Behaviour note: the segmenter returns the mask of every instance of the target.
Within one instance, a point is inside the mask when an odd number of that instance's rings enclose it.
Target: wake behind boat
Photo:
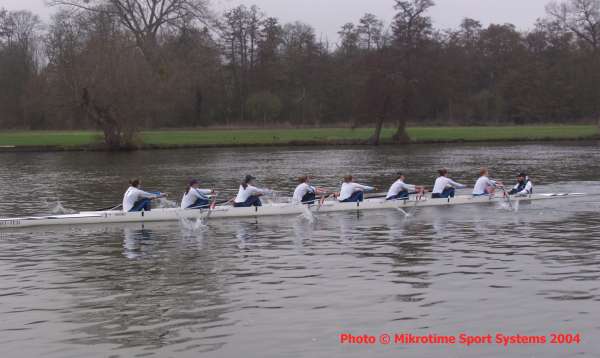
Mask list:
[[[515,197],[461,195],[449,198],[435,199],[418,195],[411,195],[406,199],[388,200],[379,198],[367,199],[361,202],[340,202],[336,200],[328,200],[310,205],[305,205],[301,203],[279,203],[248,207],[218,206],[201,209],[159,208],[148,211],[129,212],[109,210],[105,211],[82,212],[77,214],[64,215],[36,216],[0,219],[0,229],[7,229],[62,225],[74,225],[157,222],[176,221],[183,219],[204,219],[255,218],[273,216],[288,216],[304,214],[308,208],[312,213],[356,212],[382,210],[405,210],[413,208],[470,205],[510,202],[509,203],[524,201],[528,202],[533,201],[579,197],[585,196],[585,193],[546,193]]]

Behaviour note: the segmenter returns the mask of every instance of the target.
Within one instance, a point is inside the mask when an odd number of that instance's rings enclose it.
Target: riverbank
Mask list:
[[[354,130],[347,128],[317,128],[313,129],[278,129],[220,130],[203,129],[147,131],[140,133],[139,149],[161,149],[195,147],[275,146],[314,145],[331,145],[364,144],[374,131],[370,128],[359,128]],[[598,127],[593,125],[544,125],[542,126],[505,126],[483,127],[412,127],[407,130],[413,143],[442,143],[465,142],[572,140],[596,139],[599,135]],[[87,131],[8,131],[0,133],[0,151],[41,151],[64,150],[104,150],[101,132]],[[395,131],[392,127],[382,131],[382,144],[391,143],[391,138]]]

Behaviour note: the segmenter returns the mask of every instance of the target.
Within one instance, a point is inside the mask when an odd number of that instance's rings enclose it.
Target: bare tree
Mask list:
[[[401,46],[411,49],[418,46],[420,40],[431,34],[432,28],[431,19],[425,15],[426,11],[435,4],[433,0],[412,0],[406,1],[396,0],[395,10],[399,10],[394,19],[393,30],[396,38],[396,42],[399,42]]]
[[[595,52],[600,48],[600,0],[568,0],[560,2],[554,1],[547,6],[546,10],[550,16],[560,23],[566,29],[572,32],[581,40],[591,46]]]
[[[246,102],[248,98],[254,70],[258,60],[258,46],[262,42],[264,33],[261,31],[264,19],[264,15],[257,6],[248,7],[241,5],[228,11],[224,15],[224,21],[220,25],[223,47],[234,82],[234,97],[239,109],[239,119],[244,122],[246,114]]]
[[[367,142],[372,145],[379,145],[384,124],[394,116],[402,115],[399,111],[403,88],[403,82],[401,78],[398,78],[398,72],[394,71],[394,64],[395,58],[391,56],[389,48],[383,48],[366,54],[366,61],[364,66],[367,70],[367,77],[363,87],[362,94],[358,103],[358,111],[360,116],[371,122],[375,119],[375,131]]]
[[[548,14],[533,31],[521,32],[510,24],[482,26],[478,21],[466,18],[456,30],[435,30],[427,13],[433,0],[394,0],[396,15],[388,27],[370,13],[342,28],[340,46],[335,48],[315,35],[318,31],[300,22],[283,24],[251,6],[239,7],[225,13],[214,28],[206,0],[47,0],[59,8],[45,33],[33,13],[0,10],[0,128],[81,129],[97,128],[104,132],[106,143],[115,148],[131,147],[140,129],[218,125],[241,119],[247,124],[274,123],[296,125],[315,124],[333,126],[343,123],[376,127],[371,143],[377,144],[385,125],[398,126],[394,140],[407,141],[405,126],[411,122],[472,124],[585,121],[600,115],[600,0],[557,0],[548,6]],[[46,57],[37,54],[43,47]]]
[[[52,95],[53,106],[62,107],[65,113],[72,112],[74,117],[87,118],[104,133],[104,141],[110,149],[125,149],[133,147],[137,131],[153,113],[159,102],[157,94],[160,90],[151,67],[142,54],[137,50],[130,36],[124,32],[118,21],[110,13],[81,13],[74,17],[70,14],[60,13],[55,16],[48,38],[49,46],[53,50],[48,52],[49,60],[48,73]]]
[[[178,27],[193,21],[206,21],[209,17],[209,12],[207,6],[207,0],[51,0],[48,4],[67,6],[86,11],[106,13],[118,19],[135,37],[137,45],[143,52],[146,58],[152,63],[156,63],[156,52],[158,33],[165,27],[173,26]]]
[[[422,74],[420,61],[421,49],[424,45],[431,35],[433,29],[430,17],[425,15],[426,11],[435,4],[433,0],[396,0],[395,8],[399,11],[396,15],[392,26],[394,39],[393,44],[398,56],[401,60],[398,64],[397,70],[399,74],[397,77],[405,80],[404,85],[405,89],[401,101],[402,112],[399,114],[397,130],[392,139],[399,143],[404,143],[410,140],[406,132],[407,118],[414,115],[414,103],[417,96],[418,86],[421,80],[420,75]]]
[[[374,15],[370,13],[366,13],[359,21],[359,25],[357,29],[360,39],[360,43],[361,47],[367,50],[378,49],[384,46],[385,38],[383,28],[383,22]]]
[[[35,88],[33,84],[39,74],[40,64],[39,57],[39,50],[41,46],[41,23],[39,17],[28,11],[0,11],[0,113],[3,113],[0,120],[8,125],[23,127],[27,126],[27,113],[34,112],[30,105],[36,99],[29,98]]]
[[[558,23],[565,29],[575,34],[580,41],[591,48],[591,58],[593,82],[594,102],[594,110],[598,126],[600,129],[600,0],[566,0],[561,2],[555,1],[549,4],[546,8],[547,13]]]
[[[74,87],[72,92],[77,94],[78,106],[95,124],[103,130],[106,144],[112,148],[127,148],[133,145],[135,134],[140,127],[152,120],[152,108],[157,106],[157,98],[153,95],[164,90],[171,73],[160,56],[159,35],[175,28],[179,29],[192,27],[195,22],[202,22],[208,20],[207,0],[50,0],[49,5],[60,6],[77,9],[70,17],[81,16],[79,26],[85,34],[82,50],[75,51],[73,67],[77,68],[78,72],[70,70],[68,66],[62,68],[65,73],[74,73],[68,86]],[[198,94],[193,100],[196,104],[202,102]],[[139,48],[142,56],[136,55],[135,47]],[[128,39],[133,37],[135,46]],[[147,72],[148,67],[153,71]]]
[[[340,39],[340,44],[338,45],[338,49],[344,57],[351,57],[356,54],[359,47],[359,34],[356,27],[353,23],[345,23],[338,32]]]

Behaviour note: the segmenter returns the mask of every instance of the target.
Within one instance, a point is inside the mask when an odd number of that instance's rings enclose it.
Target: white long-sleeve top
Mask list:
[[[297,187],[294,192],[292,200],[295,203],[301,203],[304,196],[308,193],[314,193],[316,192],[316,188],[306,183],[302,183],[297,186]]]
[[[404,191],[413,192],[416,190],[416,186],[414,185],[403,183],[405,182],[400,179],[397,180],[397,181],[393,183],[388,192],[386,198],[389,198],[397,196],[400,192]]]
[[[343,201],[350,198],[354,192],[361,191],[371,191],[375,189],[372,187],[363,185],[356,183],[350,182],[352,183],[343,183],[341,187],[340,196],[338,199],[339,201]]]
[[[125,193],[123,199],[122,207],[124,212],[129,212],[134,206],[136,202],[142,199],[153,199],[157,197],[157,195],[141,190],[132,186],[130,186]]]
[[[457,189],[461,189],[466,187],[467,186],[456,182],[451,179],[444,176],[441,176],[436,179],[433,190],[432,191],[433,194],[440,194],[448,187],[453,187]]]
[[[239,191],[235,199],[235,203],[244,203],[250,196],[260,194],[264,194],[266,193],[262,190],[250,185],[247,185],[245,189],[241,184],[239,190]]]
[[[195,204],[198,199],[209,200],[209,196],[213,191],[209,189],[204,189],[190,188],[187,194],[184,193],[181,204],[181,209],[186,209],[190,207]]]
[[[520,196],[526,196],[532,193],[533,187],[533,186],[532,182],[528,179],[525,187],[522,191],[518,192],[515,194],[513,195]],[[517,183],[514,187],[513,189],[518,190],[519,186],[519,183]]]
[[[487,193],[486,189],[489,187],[496,187],[497,183],[496,181],[490,179],[489,177],[485,176],[481,176],[477,181],[474,187],[473,194],[474,195],[480,195],[485,194]]]

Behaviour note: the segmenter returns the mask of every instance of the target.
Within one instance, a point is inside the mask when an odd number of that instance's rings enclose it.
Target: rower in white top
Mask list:
[[[130,186],[124,195],[123,200],[122,206],[124,212],[128,212],[151,211],[151,201],[168,196],[166,194],[158,192],[152,193],[141,190],[141,181],[138,179],[134,179],[130,181]]]
[[[405,176],[401,173],[397,173],[397,180],[393,183],[388,192],[386,196],[386,200],[401,200],[408,199],[410,194],[414,194],[423,193],[425,187],[421,186],[417,186],[410,184],[405,184]]]
[[[319,188],[315,187],[310,184],[311,176],[302,176],[298,178],[299,185],[296,188],[293,195],[292,202],[297,204],[298,203],[313,205],[316,199],[316,195],[322,195],[326,193],[326,191]]]
[[[445,198],[453,198],[455,195],[455,189],[459,189],[466,188],[466,185],[458,183],[447,177],[448,175],[448,169],[438,169],[439,176],[436,180],[432,192],[432,199]]]
[[[477,181],[474,187],[472,195],[475,197],[484,196],[493,196],[497,187],[501,187],[503,186],[502,182],[490,179],[489,176],[489,170],[486,168],[480,168],[480,176]]]
[[[238,193],[234,201],[234,207],[251,207],[253,206],[258,207],[262,206],[262,202],[259,198],[267,193],[265,191],[254,186],[254,181],[256,178],[250,175],[247,175],[240,186]]]
[[[210,196],[216,192],[211,189],[199,189],[199,181],[196,179],[192,179],[189,183],[188,187],[185,192],[182,199],[181,206],[182,209],[199,209],[206,208],[210,206]]]
[[[364,201],[364,192],[374,191],[376,189],[373,187],[359,184],[353,182],[353,175],[346,175],[344,179],[338,199],[341,202],[360,202]]]
[[[517,183],[514,187],[508,194],[518,196],[527,196],[533,194],[533,186],[532,182],[526,173],[521,173],[517,175]]]

